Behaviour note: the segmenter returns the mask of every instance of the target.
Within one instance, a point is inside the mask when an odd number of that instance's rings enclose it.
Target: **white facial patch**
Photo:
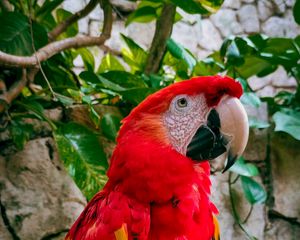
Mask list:
[[[205,123],[207,119],[207,115],[209,111],[209,107],[207,106],[205,96],[203,95],[197,95],[193,96],[185,95],[179,95],[174,98],[171,102],[168,111],[163,115],[164,124],[168,130],[170,140],[174,148],[179,152],[184,155],[186,154],[187,145],[189,143],[199,127]]]

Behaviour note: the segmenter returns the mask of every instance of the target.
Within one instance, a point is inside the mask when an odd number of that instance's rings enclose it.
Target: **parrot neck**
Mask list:
[[[124,138],[118,139],[118,143],[112,157],[110,167],[108,171],[108,176],[111,183],[107,185],[116,187],[125,193],[133,196],[143,202],[149,203],[154,202],[161,203],[169,201],[178,195],[180,195],[182,190],[186,191],[190,186],[198,185],[205,190],[209,194],[210,183],[209,176],[209,164],[205,162],[195,165],[191,159],[179,153],[169,145],[163,144],[157,140],[134,133],[132,133]]]

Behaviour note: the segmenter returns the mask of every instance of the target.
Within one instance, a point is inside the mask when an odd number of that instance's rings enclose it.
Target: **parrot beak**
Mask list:
[[[199,128],[189,144],[187,148],[187,156],[196,161],[211,160],[217,158],[222,155],[225,163],[225,166],[223,172],[229,169],[242,154],[246,146],[248,140],[249,130],[248,120],[246,112],[240,101],[236,98],[232,97],[224,97],[216,108],[211,110],[208,116],[206,125],[203,125]]]

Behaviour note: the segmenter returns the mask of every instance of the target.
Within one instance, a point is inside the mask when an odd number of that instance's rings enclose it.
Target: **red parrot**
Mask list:
[[[217,228],[217,222],[214,216],[218,211],[210,200],[210,166],[208,161],[216,158],[224,160],[226,170],[234,163],[235,159],[241,155],[246,145],[248,137],[248,124],[246,112],[238,99],[242,94],[241,85],[236,81],[228,77],[214,76],[207,77],[197,77],[173,84],[149,96],[133,110],[123,121],[117,139],[117,144],[112,156],[110,166],[107,174],[109,179],[104,188],[93,197],[66,236],[66,240],[119,240],[123,239],[136,240],[207,240],[218,239]]]

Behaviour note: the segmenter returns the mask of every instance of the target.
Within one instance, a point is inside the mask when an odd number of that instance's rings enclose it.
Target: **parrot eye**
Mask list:
[[[183,108],[187,107],[188,103],[186,98],[182,97],[183,98],[179,98],[177,101],[177,105],[179,108]]]
[[[193,105],[192,99],[187,95],[183,94],[175,97],[172,101],[170,107],[171,111],[177,114],[181,114],[186,112],[190,110]]]

